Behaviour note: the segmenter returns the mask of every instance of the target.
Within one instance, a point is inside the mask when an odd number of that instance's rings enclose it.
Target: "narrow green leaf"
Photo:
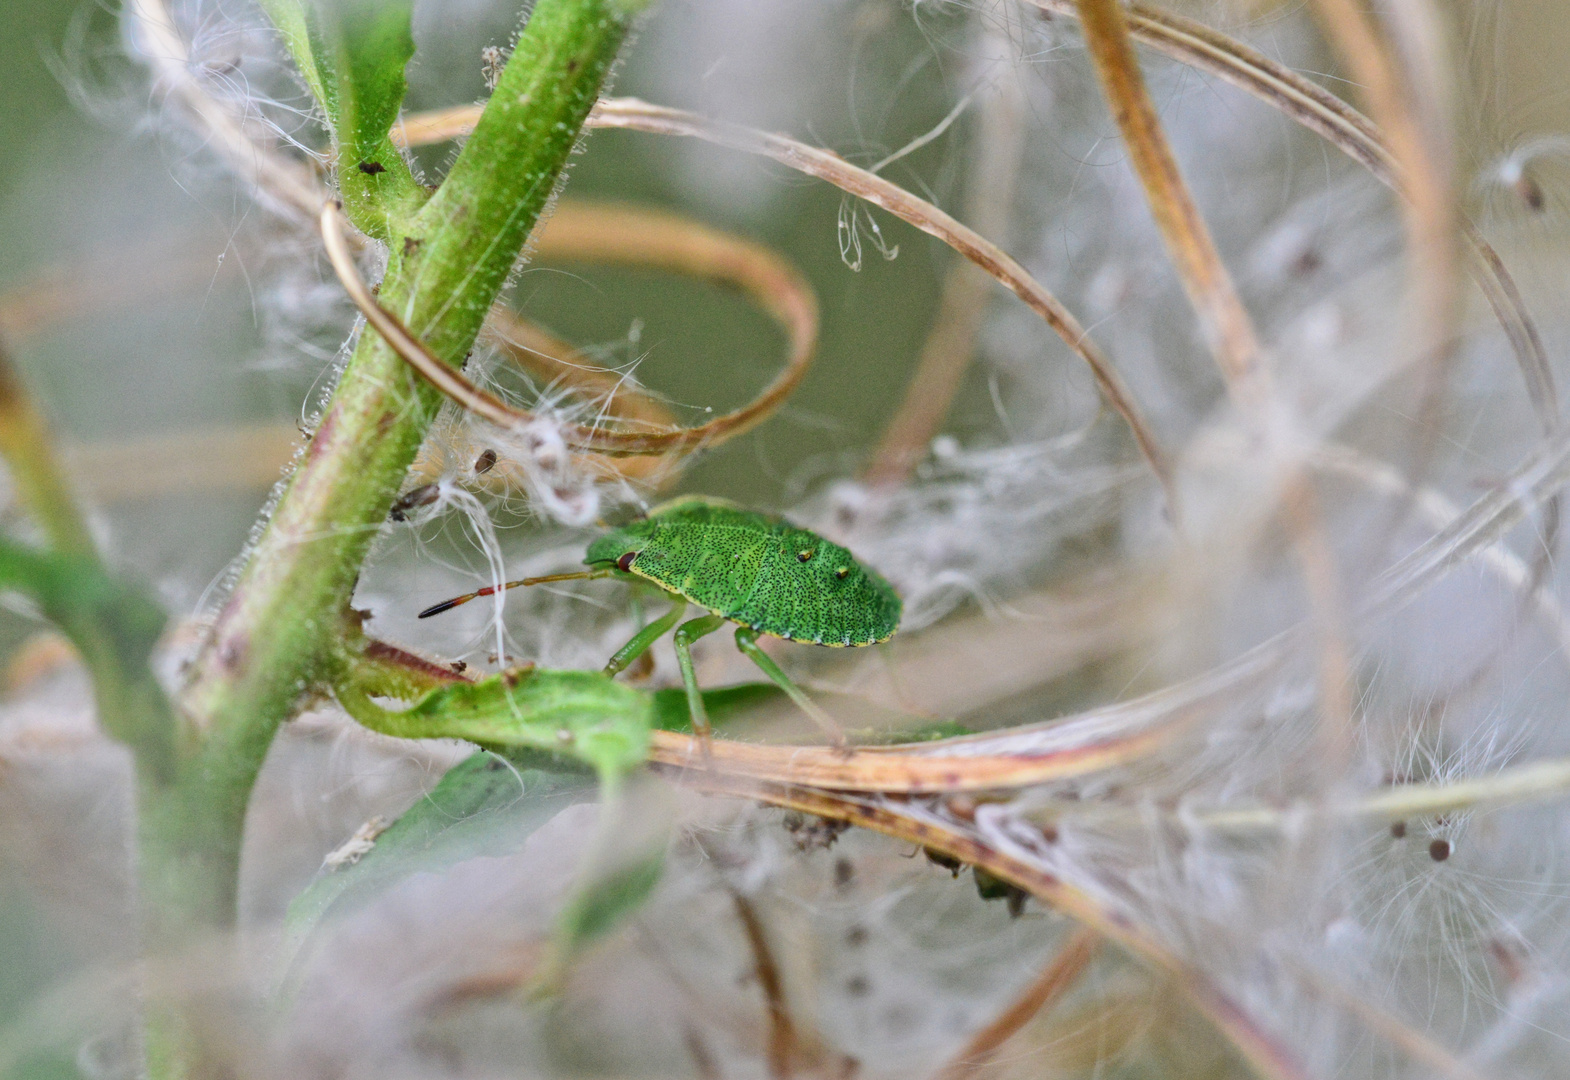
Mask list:
[[[332,116],[336,117],[336,105],[329,106],[328,76],[320,67],[313,45],[310,13],[302,0],[258,0],[262,9],[279,33],[298,70],[318,102]]]
[[[647,901],[662,876],[676,815],[669,788],[650,782],[629,784],[628,790],[602,798],[594,839],[579,867],[572,888],[557,913],[549,945],[531,981],[531,996],[554,995],[571,964],[586,950],[613,931]]]
[[[956,737],[975,733],[973,729],[955,720],[943,719],[910,728],[901,728],[869,735],[859,736],[860,741],[869,745],[884,745],[918,743]]]
[[[339,185],[349,217],[365,232],[385,241],[392,239],[395,224],[417,211],[429,195],[415,180],[401,154],[388,138],[406,93],[405,67],[415,52],[411,30],[412,0],[262,0],[263,7],[326,115],[337,148]]]
[[[344,160],[367,161],[379,149],[397,117],[406,92],[405,68],[415,53],[411,30],[413,0],[316,0],[315,9],[316,33],[312,35],[313,52],[327,68],[323,89],[331,100],[325,101]]]
[[[548,962],[547,969],[557,971],[634,912],[649,898],[664,872],[665,850],[662,845],[658,850],[645,852],[639,857],[622,861],[592,873],[578,885],[559,915],[554,939],[552,962]]]
[[[543,752],[590,766],[604,779],[613,780],[646,761],[653,715],[650,696],[597,672],[530,669],[509,671],[476,683],[456,683],[431,692],[401,712],[386,709],[371,701],[365,688],[351,684],[338,687],[338,699],[356,720],[382,733],[405,738],[460,738],[491,748],[512,748]]]
[[[774,684],[758,682],[702,691],[702,698],[711,724],[717,727],[764,703],[785,697],[782,691]],[[691,717],[685,690],[680,687],[672,687],[654,691],[654,726],[661,730],[676,732],[691,732]]]
[[[565,807],[594,795],[594,783],[588,776],[518,769],[496,754],[481,750],[448,771],[439,783],[375,840],[373,847],[356,862],[321,874],[290,904],[285,925],[284,961],[289,966],[322,919],[350,912],[414,873],[436,873],[473,858],[502,856],[519,850],[531,835]]]

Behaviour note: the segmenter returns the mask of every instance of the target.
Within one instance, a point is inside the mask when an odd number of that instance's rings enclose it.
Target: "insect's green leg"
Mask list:
[[[674,646],[681,670],[688,699],[689,710],[695,734],[700,738],[706,758],[708,754],[710,727],[701,694],[698,687],[690,651],[691,644],[698,639],[720,628],[726,620],[718,615],[710,614],[690,621],[678,628],[674,636]]]
[[[614,676],[623,670],[645,652],[679,620],[686,608],[686,600],[674,598],[674,602],[669,611],[659,619],[641,629],[619,650],[610,659],[603,670],[606,675]]]
[[[742,626],[737,629],[735,636],[737,646],[746,655],[820,727],[836,747],[848,746],[843,730],[833,718],[811,700],[757,644],[758,631]]]

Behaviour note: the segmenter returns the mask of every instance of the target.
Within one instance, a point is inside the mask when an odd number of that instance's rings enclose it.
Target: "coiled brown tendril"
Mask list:
[[[611,206],[597,208],[593,214],[575,214],[561,227],[545,229],[536,248],[539,253],[592,261],[625,263],[677,273],[740,289],[781,325],[788,337],[787,365],[748,405],[695,427],[657,430],[643,423],[635,430],[562,423],[562,437],[573,448],[611,455],[658,455],[684,453],[722,443],[760,424],[795,390],[816,354],[818,319],[816,299],[804,278],[782,258],[762,245],[654,211]],[[432,354],[413,332],[377,301],[358,270],[345,234],[346,219],[337,203],[329,202],[321,210],[321,229],[330,262],[351,299],[392,349],[433,386],[471,413],[509,430],[535,421],[534,414],[505,403]]]

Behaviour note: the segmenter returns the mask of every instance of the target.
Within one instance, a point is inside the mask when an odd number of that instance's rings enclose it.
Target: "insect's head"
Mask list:
[[[595,570],[614,571],[623,574],[629,573],[634,560],[647,544],[646,527],[643,521],[635,521],[625,525],[613,528],[592,542],[585,553],[584,563]]]

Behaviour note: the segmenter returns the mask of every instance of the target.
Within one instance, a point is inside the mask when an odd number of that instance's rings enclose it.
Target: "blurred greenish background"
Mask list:
[[[102,443],[269,421],[286,424],[308,413],[327,374],[331,337],[294,350],[274,330],[295,315],[274,284],[281,260],[313,260],[296,234],[283,240],[263,228],[263,216],[166,114],[167,108],[116,54],[121,36],[112,12],[91,5],[10,3],[0,8],[0,86],[5,153],[0,161],[0,288],[13,292],[63,268],[77,294],[63,317],[12,340],[16,361],[68,441]],[[599,133],[573,163],[567,194],[669,207],[768,242],[801,266],[817,288],[823,316],[822,352],[805,385],[773,422],[695,464],[680,485],[768,506],[799,493],[792,480],[853,471],[897,402],[929,324],[948,254],[937,242],[884,215],[878,223],[900,255],[887,262],[869,247],[859,274],[842,263],[837,232],[842,196],[832,187],[723,151],[715,176],[694,178],[689,149],[640,133]],[[746,304],[706,287],[655,275],[580,267],[528,268],[512,290],[519,308],[578,344],[601,347],[614,363],[642,357],[637,377],[671,399],[688,422],[742,403],[774,374],[781,360],[780,338],[769,322]],[[776,125],[869,162],[929,130],[949,111],[970,74],[944,67],[942,34],[963,31],[963,11],[937,11],[919,26],[894,2],[836,6],[826,19],[843,24],[842,57],[827,58],[805,118],[773,117]],[[115,551],[159,583],[177,609],[190,604],[242,545],[265,489],[113,500],[108,515]],[[505,39],[519,16],[513,5],[456,4],[420,10],[410,109],[466,102],[482,95],[479,51]],[[684,33],[702,33],[702,4],[664,4],[628,53],[615,90],[665,101],[702,92],[712,72],[677,80],[661,68]],[[954,193],[963,123],[890,168],[890,175],[946,203]],[[167,277],[131,304],[94,299],[127,273]],[[987,426],[991,409],[984,391],[973,395],[973,423]],[[428,176],[445,166],[451,147],[425,151]],[[1042,327],[1042,349],[1067,355]]]
[[[311,411],[349,317],[322,318],[336,298],[301,230],[280,237],[125,61],[113,5],[12,2],[0,3],[0,250],[0,290],[13,292],[59,271],[71,276],[66,315],[10,341],[18,363],[70,441],[100,443],[300,419]],[[670,208],[768,242],[797,263],[815,284],[824,313],[821,355],[803,388],[768,425],[694,464],[680,485],[771,507],[790,503],[815,481],[854,472],[896,404],[930,323],[949,253],[935,241],[880,213],[877,221],[899,257],[887,262],[869,247],[859,273],[842,263],[837,228],[843,198],[835,189],[744,156],[635,133],[597,133],[574,163],[567,190],[574,197],[627,199]],[[933,129],[978,78],[972,5],[866,0],[809,7],[666,0],[630,47],[614,90],[796,133],[866,164]],[[658,276],[575,267],[528,268],[512,290],[518,307],[570,339],[622,363],[639,358],[638,378],[676,403],[687,421],[741,403],[778,368],[779,337],[758,312],[711,289]],[[1473,42],[1471,83],[1487,89],[1480,117],[1495,128],[1468,142],[1479,159],[1522,137],[1564,129],[1570,110],[1551,43],[1570,36],[1554,2],[1454,6],[1456,33]],[[109,501],[113,550],[161,585],[175,610],[187,609],[242,545],[266,491],[258,486]],[[410,109],[470,102],[483,94],[480,50],[506,41],[518,19],[518,5],[464,2],[418,6]],[[948,208],[958,207],[969,117],[891,167],[886,174]],[[961,435],[998,431],[992,372],[972,375],[950,424]],[[1084,382],[1079,365],[1043,326],[1030,326],[1024,349],[1071,385]],[[197,39],[198,54],[213,71],[267,49],[253,29],[251,37]],[[1193,10],[1223,24],[1269,26],[1283,9],[1259,3]],[[116,282],[152,276],[152,296],[115,303]],[[439,173],[451,147],[421,152],[429,173]],[[310,291],[279,269],[292,261],[309,269]],[[982,5],[1023,42],[1031,29]],[[289,337],[300,321],[327,329],[299,343]]]

